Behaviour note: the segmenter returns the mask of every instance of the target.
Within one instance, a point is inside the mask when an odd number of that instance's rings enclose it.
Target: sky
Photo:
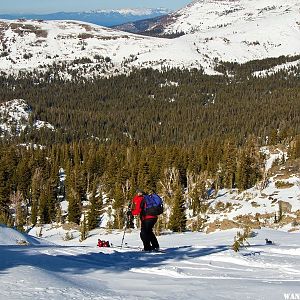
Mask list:
[[[128,8],[156,8],[161,7],[168,8],[174,10],[178,9],[185,6],[193,0],[0,0],[0,13],[46,13],[62,11],[70,12],[79,11],[86,11],[98,9],[105,9]]]

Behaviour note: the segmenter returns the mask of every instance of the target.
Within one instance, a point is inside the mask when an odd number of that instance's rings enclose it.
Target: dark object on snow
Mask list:
[[[109,241],[105,241],[100,239],[98,239],[98,243],[97,246],[100,247],[110,247],[110,245]]]
[[[215,196],[216,190],[212,187],[207,191],[207,195],[208,199]]]
[[[140,236],[144,246],[144,251],[148,251],[159,250],[159,244],[155,235],[153,231],[153,228],[156,222],[157,222],[157,218],[150,218],[152,219],[147,219],[142,221],[141,225],[141,229]]]
[[[134,229],[134,216],[132,214],[131,209],[128,209],[127,214],[126,212],[127,217],[126,222],[126,227],[129,228]]]
[[[266,238],[265,240],[267,245],[273,245],[274,244],[273,241],[269,240]]]

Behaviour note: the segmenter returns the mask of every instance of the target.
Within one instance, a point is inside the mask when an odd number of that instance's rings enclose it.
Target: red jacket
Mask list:
[[[147,215],[146,216],[142,215],[142,209],[141,205],[144,198],[141,196],[135,195],[132,201],[132,209],[131,211],[133,216],[140,215],[141,217],[142,222],[143,220],[157,218],[157,216]]]

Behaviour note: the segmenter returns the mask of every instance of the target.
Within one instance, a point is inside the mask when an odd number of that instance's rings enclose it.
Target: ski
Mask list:
[[[126,245],[120,246],[122,245],[117,245],[111,244],[110,248],[111,247],[112,248],[125,249],[129,249],[138,250],[142,251],[142,248],[138,246],[133,246],[125,244]]]
[[[127,245],[123,245],[123,246],[111,244],[111,246],[110,248],[122,249],[126,249],[127,251],[127,249],[136,250],[140,252],[152,254],[156,254],[157,252],[157,254],[166,253],[166,249],[158,249],[150,251],[144,251],[142,247],[138,246]]]

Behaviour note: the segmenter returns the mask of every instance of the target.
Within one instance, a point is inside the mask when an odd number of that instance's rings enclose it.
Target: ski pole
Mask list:
[[[126,228],[127,227],[125,223],[125,227],[124,230],[121,244],[121,249],[123,246],[125,236]]]
[[[124,240],[127,227],[128,223],[128,213],[131,205],[131,201],[130,201],[127,207],[127,209],[125,215],[125,223],[123,235],[121,243],[121,249],[123,246]]]

